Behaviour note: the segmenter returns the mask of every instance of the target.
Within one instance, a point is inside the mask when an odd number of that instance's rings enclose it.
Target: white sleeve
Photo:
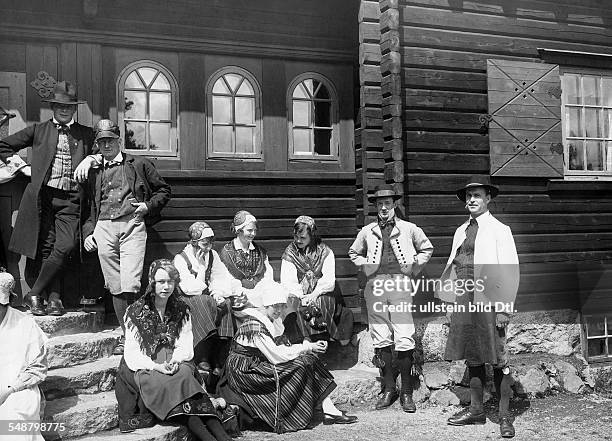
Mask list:
[[[175,346],[172,357],[172,360],[178,362],[188,361],[192,359],[194,355],[193,348],[193,337],[191,317],[190,319],[189,317],[182,327],[179,336],[175,342]]]
[[[233,294],[232,281],[233,278],[221,260],[218,254],[213,250],[213,262],[210,280],[210,289],[211,295],[219,295],[223,297],[229,297]]]
[[[269,262],[267,255],[264,263],[266,271],[262,280],[273,281],[273,269]]]
[[[281,260],[280,281],[287,291],[289,295],[294,296],[300,298],[304,296],[302,285],[298,281],[297,272],[297,268],[293,263],[283,259]]]
[[[206,289],[206,284],[202,281],[195,277],[189,270],[184,258],[179,254],[174,257],[173,261],[174,265],[177,269],[180,275],[180,281],[179,285],[182,291],[187,295],[193,296],[202,294],[203,290]]]
[[[309,351],[303,344],[295,344],[290,346],[278,345],[268,336],[260,334],[254,337],[254,344],[263,354],[267,358],[269,362],[276,365],[277,364],[296,359],[301,353]]]
[[[130,370],[135,371],[142,369],[153,369],[156,363],[152,359],[142,352],[139,344],[135,336],[136,330],[126,326],[125,333],[125,337],[124,358],[126,363]]]
[[[323,263],[322,272],[322,277],[318,280],[316,285],[312,293],[320,295],[326,293],[334,291],[336,278],[335,277],[335,258],[333,253],[330,249],[329,255],[325,259]]]

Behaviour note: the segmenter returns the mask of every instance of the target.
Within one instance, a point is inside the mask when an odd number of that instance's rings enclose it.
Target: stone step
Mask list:
[[[347,404],[354,405],[372,404],[376,401],[377,396],[381,389],[380,383],[377,379],[379,372],[377,368],[372,368],[362,365],[358,365],[349,369],[339,369],[330,371],[332,374],[337,385],[336,389],[331,393],[330,397],[334,403],[341,405]]]
[[[115,331],[108,330],[95,333],[83,333],[60,336],[50,338],[48,342],[49,350],[48,360],[50,369],[67,367],[86,363],[110,356],[112,352],[117,344],[121,334]]]
[[[47,336],[51,337],[76,333],[93,332],[97,332],[102,329],[104,321],[104,314],[100,312],[70,311],[61,316],[32,316],[36,322]]]
[[[188,432],[186,428],[182,426],[157,425],[150,428],[142,429],[129,433],[122,433],[117,429],[99,432],[94,434],[74,438],[74,441],[112,441],[116,440],[127,441],[190,441],[194,439]]]
[[[117,403],[114,391],[110,391],[91,395],[86,394],[61,398],[46,402],[44,421],[63,424],[63,431],[45,433],[45,439],[50,440],[64,439],[111,429],[118,426]]]
[[[121,356],[112,356],[87,363],[69,367],[53,369],[49,371],[46,380],[41,384],[41,388],[44,393],[47,400],[52,400],[58,398],[74,395],[83,394],[92,394],[113,390],[115,382],[115,377]]]

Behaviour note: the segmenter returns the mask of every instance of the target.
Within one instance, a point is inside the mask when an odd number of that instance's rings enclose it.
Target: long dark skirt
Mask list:
[[[238,405],[244,411],[253,417],[261,419],[277,433],[295,431],[306,428],[313,418],[315,408],[329,395],[336,385],[331,374],[314,354],[304,354],[289,362],[273,365],[255,348],[248,348],[234,343],[221,379],[219,383],[218,392],[229,403]]]
[[[226,300],[224,307],[219,308],[214,298],[209,295],[199,295],[197,296],[182,296],[181,299],[190,307],[194,340],[194,347],[199,343],[210,335],[213,331],[217,331],[218,336],[232,338],[235,332],[230,301]]]

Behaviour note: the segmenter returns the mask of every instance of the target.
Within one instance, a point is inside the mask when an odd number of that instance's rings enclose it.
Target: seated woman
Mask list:
[[[336,386],[331,374],[323,365],[316,354],[325,352],[328,343],[324,341],[315,343],[309,342],[293,345],[276,344],[275,340],[282,336],[283,326],[280,318],[286,308],[287,295],[282,285],[275,282],[266,282],[264,287],[266,294],[263,298],[263,305],[256,309],[250,308],[244,311],[249,316],[237,330],[218,390],[219,394],[229,403],[237,405],[241,408],[240,415],[261,420],[277,433],[282,433],[307,428],[311,423],[316,410],[321,409],[324,414],[324,424],[349,424],[357,421],[357,417],[346,415],[337,409],[328,396]],[[241,419],[241,425],[248,422],[248,418]]]
[[[174,259],[174,264],[180,275],[180,281],[179,286],[184,294],[181,298],[190,308],[193,329],[194,361],[200,371],[214,390],[214,379],[219,376],[229,350],[229,344],[234,334],[230,297],[232,293],[231,276],[216,251],[212,249],[214,241],[214,232],[206,222],[195,222],[189,228],[189,241],[185,247]]]
[[[257,233],[257,219],[247,211],[242,210],[235,214],[231,227],[232,232],[236,235],[235,239],[225,244],[220,253],[220,257],[233,278],[232,290],[234,294],[245,294],[248,300],[247,307],[257,307],[261,306],[262,291],[256,287],[261,281],[273,281],[273,269],[269,263],[267,254],[265,249],[253,241]]]
[[[125,316],[126,332],[125,351],[118,369],[115,390],[119,408],[120,432],[128,432],[155,424],[155,417],[162,421],[168,420],[186,425],[198,440],[230,440],[219,419],[215,406],[196,378],[195,366],[190,362],[193,356],[193,338],[191,320],[188,306],[179,299],[177,289],[179,274],[172,262],[166,259],[153,261],[149,271],[149,284],[144,295],[128,307]]]
[[[293,232],[294,241],[288,246],[283,254],[281,264],[281,282],[288,291],[289,296],[287,316],[284,322],[288,336],[293,341],[298,341],[300,337],[310,339],[332,338],[346,345],[350,340],[353,328],[353,316],[351,310],[345,307],[342,296],[336,284],[335,271],[335,260],[333,251],[321,241],[314,219],[308,216],[300,216],[295,220]],[[312,312],[312,305],[316,306],[315,312],[320,312],[321,317],[306,321],[300,313],[310,306]]]

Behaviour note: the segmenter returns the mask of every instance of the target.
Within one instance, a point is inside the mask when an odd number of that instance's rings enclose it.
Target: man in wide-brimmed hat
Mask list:
[[[30,126],[0,141],[0,159],[4,162],[10,161],[10,157],[23,148],[32,147],[31,179],[22,196],[18,215],[9,246],[10,250],[33,259],[42,260],[40,271],[27,297],[34,315],[63,315],[63,307],[60,295],[60,276],[68,258],[78,243],[79,223],[84,202],[84,193],[73,177],[73,173],[79,163],[88,155],[92,153],[93,139],[92,129],[78,124],[73,118],[78,105],[85,102],[77,100],[76,87],[73,83],[61,81],[55,85],[53,96],[42,101],[49,102],[53,113],[53,119]],[[48,294],[48,304],[44,305],[44,294]]]
[[[486,384],[485,363],[493,365],[495,387],[499,398],[500,432],[503,437],[513,437],[515,433],[508,410],[512,381],[508,364],[505,331],[518,289],[519,279],[518,258],[511,229],[491,215],[488,209],[489,204],[498,194],[498,188],[493,186],[488,177],[471,177],[467,183],[456,192],[458,199],[464,202],[470,216],[455,232],[451,253],[441,279],[440,289],[436,294],[442,300],[453,303],[454,311],[449,315],[450,327],[445,356],[446,360],[465,360],[469,370],[471,399],[470,407],[454,415],[447,420],[450,425],[484,424],[486,420],[483,405],[483,389]]]
[[[362,228],[349,250],[349,257],[368,279],[364,291],[364,295],[368,312],[368,324],[375,351],[375,363],[382,373],[384,385],[383,393],[376,404],[376,409],[388,408],[398,398],[393,365],[393,347],[396,352],[401,381],[400,403],[404,411],[411,413],[417,411],[412,396],[413,359],[415,346],[414,334],[415,328],[410,308],[414,294],[411,280],[419,274],[433,253],[433,247],[422,229],[398,216],[397,201],[402,197],[389,185],[377,186],[369,200],[375,204],[378,212],[378,219]]]

